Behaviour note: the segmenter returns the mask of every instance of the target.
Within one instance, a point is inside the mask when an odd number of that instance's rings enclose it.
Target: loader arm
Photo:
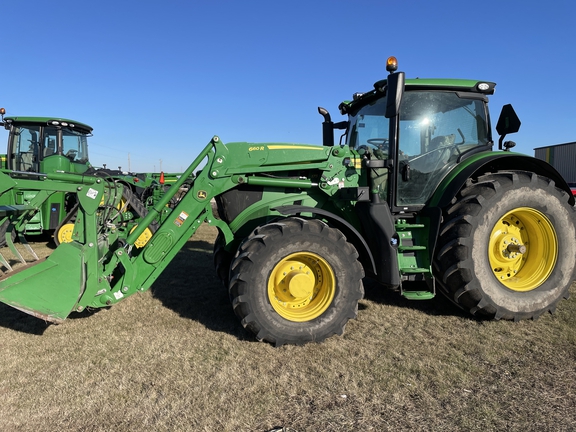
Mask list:
[[[336,164],[330,164],[331,150],[324,147],[307,145],[270,144],[266,145],[250,145],[246,143],[226,146],[222,144],[218,137],[214,137],[211,141],[176,182],[128,237],[126,245],[116,249],[110,261],[104,265],[103,277],[112,281],[109,291],[100,295],[87,291],[79,305],[83,307],[90,306],[95,307],[112,304],[136,292],[148,290],[188,240],[204,222],[218,227],[222,233],[227,244],[233,241],[234,234],[230,226],[213,214],[211,200],[217,196],[242,184],[248,184],[279,188],[297,188],[308,189],[319,186],[308,179],[276,178],[263,177],[257,174],[273,171],[280,172],[293,170],[295,165],[299,167],[305,166],[307,170],[330,169]],[[139,254],[133,255],[126,253],[134,244],[139,235],[155,220],[180,187],[194,172],[204,159],[208,159],[206,165],[195,177],[190,189],[155,233],[151,240]]]
[[[81,311],[87,307],[103,307],[112,305],[137,292],[148,290],[203,222],[218,227],[226,244],[238,241],[234,227],[213,214],[211,200],[217,196],[243,185],[266,188],[284,194],[287,198],[270,202],[274,207],[293,203],[296,194],[286,194],[287,190],[313,190],[318,203],[337,194],[344,184],[354,185],[357,180],[356,163],[350,160],[350,149],[308,145],[236,143],[226,146],[215,135],[187,169],[145,214],[136,215],[118,210],[125,202],[133,199],[128,190],[110,178],[62,173],[29,175],[24,173],[0,174],[0,193],[17,193],[19,189],[37,191],[36,195],[26,208],[13,211],[5,210],[5,216],[10,222],[10,229],[22,230],[27,220],[53,192],[63,192],[76,195],[78,206],[71,243],[61,243],[46,260],[17,272],[5,274],[0,280],[0,301],[48,321],[61,322],[73,311]],[[256,225],[260,206],[254,206],[242,214],[246,226]],[[172,210],[167,207],[185,183],[190,187]],[[155,232],[143,246],[139,238],[148,230]]]
[[[205,219],[219,226],[220,222],[211,217],[210,200],[217,191],[234,186],[229,179],[222,179],[216,184],[210,183],[206,173],[201,171],[189,193],[185,195],[168,220],[159,227],[152,240],[142,250],[134,246],[140,235],[155,222],[158,216],[204,159],[208,158],[207,165],[211,166],[216,153],[225,155],[226,149],[215,136],[187,170],[137,225],[123,219],[134,215],[125,216],[118,210],[123,194],[123,186],[113,181],[93,176],[62,173],[30,175],[23,173],[0,174],[0,192],[5,193],[17,193],[20,189],[38,191],[36,197],[25,207],[4,208],[3,213],[10,223],[10,229],[23,227],[26,221],[50,194],[57,191],[75,194],[79,204],[72,243],[61,243],[47,259],[16,272],[7,271],[0,280],[0,301],[30,314],[52,322],[61,322],[73,311],[82,311],[86,306],[101,307],[113,304],[138,291],[148,289],[183,245]],[[229,233],[226,225],[222,223],[221,231]]]

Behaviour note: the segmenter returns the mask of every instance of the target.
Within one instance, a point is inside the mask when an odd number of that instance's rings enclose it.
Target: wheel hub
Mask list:
[[[74,223],[69,223],[65,224],[61,227],[60,228],[56,234],[57,239],[60,244],[63,243],[68,243],[72,242],[74,230]]]
[[[489,242],[489,260],[495,277],[508,288],[517,291],[529,291],[536,288],[544,282],[552,272],[557,259],[558,241],[553,226],[544,214],[534,209],[525,207],[515,209],[505,214],[495,225],[492,231]]]
[[[275,311],[282,317],[291,321],[300,322],[308,321],[321,315],[329,306],[333,299],[335,292],[335,278],[331,268],[326,261],[316,254],[309,252],[303,252],[290,255],[279,262],[271,272],[268,285],[268,298]]]
[[[289,289],[290,294],[295,298],[299,298],[310,297],[313,293],[315,281],[311,276],[309,271],[305,273],[303,272],[291,272],[287,277]]]

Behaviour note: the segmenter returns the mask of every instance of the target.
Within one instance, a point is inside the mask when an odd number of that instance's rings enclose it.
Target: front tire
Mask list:
[[[547,178],[531,173],[515,171],[483,175],[462,189],[451,206],[444,210],[435,262],[435,268],[442,292],[457,305],[475,315],[487,318],[512,320],[533,319],[548,311],[553,312],[561,298],[568,298],[568,290],[574,278],[574,262],[576,258],[576,230],[574,224],[574,210],[568,203],[568,194],[554,186],[554,182]]]
[[[234,255],[225,249],[225,241],[224,236],[219,230],[219,232],[214,244],[213,255],[213,261],[217,276],[226,288],[228,288],[230,280],[229,276],[229,272],[230,268]]]
[[[320,342],[334,334],[342,334],[349,319],[357,317],[358,302],[364,295],[362,280],[364,273],[356,249],[348,242],[340,231],[320,221],[297,218],[288,218],[256,229],[241,245],[231,266],[230,294],[235,312],[244,326],[255,334],[258,340],[266,340],[278,346],[285,344],[302,344],[312,341]]]

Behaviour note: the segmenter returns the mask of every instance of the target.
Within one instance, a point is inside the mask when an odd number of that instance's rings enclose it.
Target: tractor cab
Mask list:
[[[11,170],[25,172],[53,172],[60,171],[76,173],[83,173],[90,167],[88,155],[88,138],[92,133],[92,128],[87,125],[67,119],[42,117],[7,117],[1,122],[9,132],[6,160],[2,167]]]
[[[377,82],[374,90],[368,93],[354,95],[354,100],[340,104],[341,112],[350,118],[346,136],[346,144],[363,156],[370,171],[372,193],[399,210],[407,210],[411,207],[421,207],[426,203],[447,173],[463,159],[478,152],[491,150],[493,143],[491,135],[487,105],[487,95],[494,92],[495,83],[466,80],[431,79],[405,79],[404,90],[399,92],[397,112],[387,113],[394,101],[389,101],[387,80]],[[374,160],[385,161],[380,164]]]

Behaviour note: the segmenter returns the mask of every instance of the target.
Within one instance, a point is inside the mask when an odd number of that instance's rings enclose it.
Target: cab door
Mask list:
[[[10,133],[10,139],[8,157],[8,168],[16,171],[35,172],[39,172],[39,153],[41,130],[40,126],[13,126]]]

